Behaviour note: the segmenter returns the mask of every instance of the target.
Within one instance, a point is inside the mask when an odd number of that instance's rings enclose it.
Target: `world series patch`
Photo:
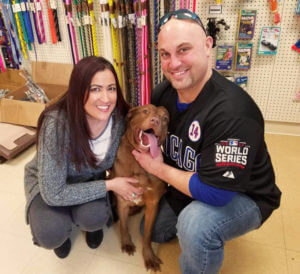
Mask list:
[[[223,140],[218,143],[215,144],[216,149],[216,153],[215,158],[216,166],[233,166],[238,167],[242,169],[244,169],[247,163],[250,146],[249,146],[244,142],[242,142],[238,139],[226,139],[228,140]]]

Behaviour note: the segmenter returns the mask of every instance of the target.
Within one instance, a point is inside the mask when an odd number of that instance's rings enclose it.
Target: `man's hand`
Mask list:
[[[159,155],[155,158],[151,157],[150,153],[140,152],[136,150],[133,150],[132,153],[137,161],[141,166],[143,168],[149,173],[157,177],[166,183],[171,185],[186,195],[191,196],[189,189],[189,183],[190,177],[195,173],[192,172],[181,170],[168,165],[163,162],[162,152],[160,151]]]
[[[149,173],[157,176],[157,173],[159,168],[163,162],[163,159],[162,152],[160,151],[157,157],[153,158],[152,157],[150,153],[142,152],[136,151],[138,150],[133,150],[132,153],[133,155],[137,161],[141,166],[144,169]]]

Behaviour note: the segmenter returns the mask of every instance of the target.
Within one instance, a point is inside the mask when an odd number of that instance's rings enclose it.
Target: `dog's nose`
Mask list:
[[[156,117],[152,117],[150,123],[151,121],[151,124],[158,126],[160,122],[158,118]]]

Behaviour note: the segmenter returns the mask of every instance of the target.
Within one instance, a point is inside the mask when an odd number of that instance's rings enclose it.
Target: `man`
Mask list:
[[[204,28],[198,16],[187,10],[179,10],[167,14],[161,19],[159,27],[158,46],[163,72],[167,80],[160,84],[153,93],[152,103],[166,107],[170,114],[169,132],[164,147],[164,163],[161,155],[153,160],[149,154],[132,151],[135,157],[144,169],[168,183],[167,193],[160,203],[160,208],[153,230],[153,241],[164,242],[171,239],[177,234],[182,252],[179,259],[182,273],[218,273],[223,263],[225,242],[257,228],[269,217],[273,210],[279,207],[281,193],[275,184],[274,172],[264,139],[264,120],[258,107],[246,92],[222,76],[211,68],[211,52],[213,39],[206,35]]]

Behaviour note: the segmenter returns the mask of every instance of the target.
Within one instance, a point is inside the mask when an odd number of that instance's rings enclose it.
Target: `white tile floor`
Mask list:
[[[140,235],[138,231],[140,215],[131,219],[130,226],[137,249],[135,256],[129,256],[120,251],[119,230],[117,225],[105,231],[103,244],[97,249],[93,250],[88,248],[81,233],[76,229],[72,236],[72,249],[70,255],[64,260],[58,259],[52,251],[39,248],[33,245],[29,228],[25,223],[24,209],[25,199],[23,188],[24,165],[33,157],[35,147],[33,146],[15,158],[0,165],[0,274],[70,274],[138,274],[147,273],[143,265],[141,249]],[[300,171],[299,167],[300,159],[300,137],[267,134],[266,139],[275,170],[277,184],[283,192],[280,208],[274,212],[268,221],[259,229],[227,243],[225,247],[225,258],[220,274],[300,274],[300,187],[299,183]],[[158,255],[164,261],[161,274],[179,274],[178,257],[180,253],[180,248],[177,240],[159,246]]]
[[[24,165],[33,158],[36,146],[32,146],[17,157],[0,165],[0,241],[0,256],[1,260],[0,269],[0,273],[7,274],[61,274],[108,274],[137,274],[148,273],[144,267],[141,251],[141,241],[139,231],[139,222],[141,214],[130,218],[130,228],[137,251],[133,257],[121,252],[120,245],[118,223],[109,229],[105,229],[103,242],[100,247],[95,250],[89,249],[85,242],[84,235],[75,227],[72,236],[72,248],[68,257],[62,260],[56,257],[52,250],[48,250],[34,246],[32,242],[29,226],[25,225],[25,215],[24,211],[25,201],[23,182],[24,170]],[[157,245],[153,247],[157,250]]]

